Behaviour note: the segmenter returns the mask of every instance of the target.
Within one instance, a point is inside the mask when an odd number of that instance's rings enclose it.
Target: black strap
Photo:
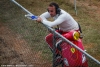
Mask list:
[[[82,32],[82,30],[80,24],[78,23],[79,28],[80,32],[81,34]]]

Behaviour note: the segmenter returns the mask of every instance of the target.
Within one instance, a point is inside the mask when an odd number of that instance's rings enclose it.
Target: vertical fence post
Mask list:
[[[76,0],[74,0],[74,4],[75,10],[76,15],[77,15],[77,11],[76,4]]]
[[[55,43],[56,45],[56,34],[53,32],[52,31],[53,35],[53,67],[56,67],[55,63],[56,55],[56,48]],[[55,31],[54,29],[53,31]]]

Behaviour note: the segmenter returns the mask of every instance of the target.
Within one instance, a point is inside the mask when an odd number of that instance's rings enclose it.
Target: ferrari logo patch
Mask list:
[[[71,52],[74,53],[75,53],[75,48],[71,48]]]

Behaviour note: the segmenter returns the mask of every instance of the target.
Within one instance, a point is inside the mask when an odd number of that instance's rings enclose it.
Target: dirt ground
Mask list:
[[[44,63],[45,64],[41,63],[41,58],[39,54],[42,54],[40,52],[36,53],[32,51],[31,50],[31,49],[28,45],[26,41],[20,38],[20,35],[16,34],[10,30],[10,29],[5,26],[4,27],[1,23],[0,26],[0,61],[3,61],[1,62],[0,62],[1,66],[4,65],[29,65],[26,67],[45,67],[43,65],[46,65],[44,61]]]
[[[1,24],[0,25],[0,60],[2,60],[1,64],[9,64],[13,65],[20,64],[28,64],[28,65],[32,63],[33,60],[30,58],[33,58],[34,55],[34,57],[36,56],[32,53],[31,52],[30,48],[28,47],[26,42],[24,40],[20,39],[20,36],[18,35],[13,34],[15,33],[11,33],[13,32],[6,27]],[[28,63],[29,62],[31,63]]]
[[[39,51],[38,52],[33,51],[30,46],[29,43],[27,43],[27,41],[24,40],[24,39],[22,39],[22,36],[16,33],[13,31],[7,26],[3,24],[6,24],[6,23],[3,23],[3,20],[5,21],[8,21],[5,19],[6,17],[8,18],[11,19],[13,17],[9,18],[8,14],[11,15],[11,14],[9,14],[9,12],[12,12],[8,10],[8,8],[10,9],[11,8],[13,9],[12,7],[13,6],[11,2],[6,0],[2,0],[2,1],[0,1],[0,7],[1,9],[0,9],[0,67],[8,67],[6,65],[14,65],[14,66],[10,66],[10,67],[14,67],[15,66],[16,67],[15,65],[27,65],[27,67],[49,67],[50,66],[51,67],[51,64],[45,61],[43,61],[42,57],[40,56],[41,52]],[[18,67],[23,67],[23,66],[18,66]],[[24,66],[24,67],[26,67],[26,66]],[[9,5],[9,4],[11,4]],[[2,20],[2,19],[4,19]],[[7,12],[8,12],[8,13]]]

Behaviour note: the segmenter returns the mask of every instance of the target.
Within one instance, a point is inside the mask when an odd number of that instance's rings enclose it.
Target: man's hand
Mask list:
[[[42,18],[40,17],[38,17],[36,21],[40,23],[42,22]]]
[[[28,18],[28,19],[35,20],[40,23],[42,22],[42,18],[37,16],[35,16],[32,14],[28,14],[24,16]]]

